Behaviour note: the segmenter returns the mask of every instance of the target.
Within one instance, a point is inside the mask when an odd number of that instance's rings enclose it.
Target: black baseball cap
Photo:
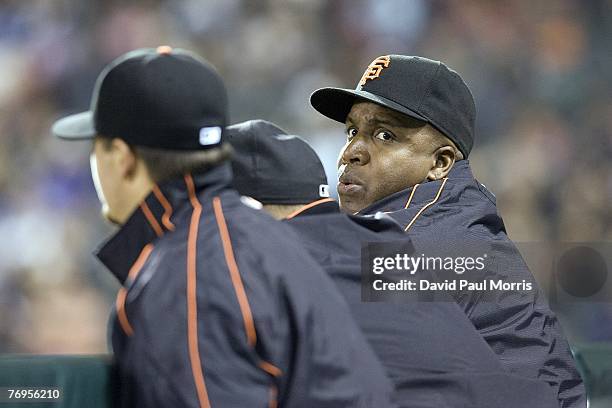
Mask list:
[[[263,120],[251,120],[227,127],[225,137],[233,148],[232,165],[234,176],[234,188],[243,195],[249,196],[265,204],[305,204],[329,196],[329,189],[325,172],[322,164],[316,153],[308,143],[298,136],[290,135],[273,123]]]
[[[474,138],[475,106],[472,94],[459,74],[440,62],[417,56],[389,55],[376,58],[367,68],[355,90],[327,87],[316,90],[310,97],[311,105],[322,114],[334,120],[344,123],[353,104],[358,101],[369,101],[430,124],[455,143],[466,159],[472,149]]]
[[[222,80],[212,65],[190,51],[161,46],[156,49],[140,49],[124,54],[106,66],[98,77],[94,88],[90,110],[61,119],[52,126],[52,133],[63,139],[90,139],[97,135],[120,138],[133,145],[173,150],[196,150],[216,147],[222,143],[222,134],[227,121],[227,93]]]

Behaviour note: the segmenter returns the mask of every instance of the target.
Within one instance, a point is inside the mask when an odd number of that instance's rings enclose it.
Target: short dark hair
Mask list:
[[[224,162],[231,158],[233,150],[229,144],[225,143],[220,146],[211,149],[194,151],[182,150],[171,150],[129,145],[136,157],[142,159],[153,182],[160,183],[175,178],[181,177],[185,174],[203,172]],[[103,141],[105,148],[109,148],[113,138],[99,135],[99,139]]]

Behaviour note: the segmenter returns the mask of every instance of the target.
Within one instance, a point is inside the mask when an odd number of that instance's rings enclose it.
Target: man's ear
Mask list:
[[[454,164],[457,159],[455,149],[451,146],[446,145],[439,148],[433,153],[433,165],[427,175],[427,179],[431,181],[438,180],[443,178],[447,176]]]
[[[113,151],[115,164],[121,176],[128,179],[132,178],[137,168],[137,158],[132,148],[123,140],[119,138],[113,138],[111,144],[111,150]]]

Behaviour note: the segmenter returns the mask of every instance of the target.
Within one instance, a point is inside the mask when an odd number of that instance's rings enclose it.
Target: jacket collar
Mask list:
[[[469,161],[466,159],[455,163],[448,175],[445,179],[421,183],[390,195],[374,203],[357,213],[359,214],[372,214],[378,212],[392,212],[407,208],[411,206],[421,206],[436,199],[437,194],[441,194],[447,195],[451,189],[446,186],[447,183],[454,185],[461,182],[471,182],[474,178],[473,174],[469,165]]]
[[[229,163],[225,163],[205,172],[191,175],[186,175],[182,178],[177,178],[154,186],[153,191],[141,202],[139,206],[129,218],[112,237],[105,242],[95,253],[98,258],[123,285],[126,280],[130,269],[148,244],[154,244],[161,237],[167,233],[174,231],[177,223],[182,223],[178,215],[185,206],[189,206],[189,188],[193,187],[196,195],[200,195],[203,191],[212,192],[228,187],[231,182],[231,168]]]
[[[336,213],[340,212],[338,203],[333,199],[329,198],[325,198],[310,203],[305,205],[289,215],[284,219],[291,219],[295,217],[302,216],[324,214],[332,213]]]
[[[284,219],[284,221],[300,220],[304,218],[308,219],[308,216],[312,215],[325,216],[324,218],[318,220],[326,224],[331,220],[327,217],[336,217],[330,219],[338,220],[349,220],[355,224],[374,232],[378,232],[391,231],[396,233],[402,231],[401,226],[392,218],[380,212],[372,215],[352,215],[341,212],[337,201],[330,199],[322,199],[311,203],[304,206],[289,216]]]

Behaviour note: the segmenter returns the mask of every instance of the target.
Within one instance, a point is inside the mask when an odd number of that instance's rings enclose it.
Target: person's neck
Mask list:
[[[153,184],[152,191],[139,203],[137,207],[120,228],[96,253],[101,262],[123,283],[131,266],[146,246],[150,244],[155,245],[156,240],[173,231],[181,225],[187,225],[185,215],[194,201],[202,201],[204,197],[216,194],[230,186],[231,180],[231,168],[228,163],[215,167],[203,173],[191,174],[163,182],[158,185]]]

